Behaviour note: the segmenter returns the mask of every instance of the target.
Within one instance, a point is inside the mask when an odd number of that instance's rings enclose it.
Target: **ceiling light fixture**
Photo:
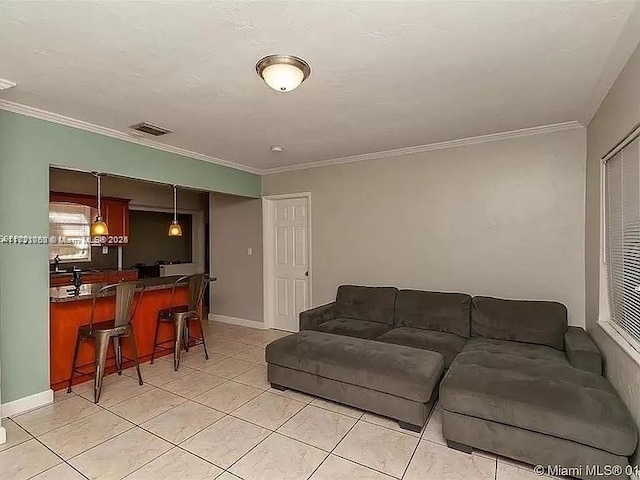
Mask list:
[[[97,172],[92,172],[97,179],[97,215],[94,221],[90,227],[90,237],[98,237],[108,235],[108,229],[107,225],[103,220],[101,214],[101,178],[106,174]]]
[[[174,185],[173,188],[174,213],[174,217],[172,222],[169,227],[168,234],[170,236],[182,236],[182,230],[180,225],[177,219],[177,185]]]
[[[309,64],[302,59],[291,55],[269,55],[259,60],[256,65],[256,71],[261,78],[273,89],[280,92],[288,92],[294,90],[309,77],[311,70]]]

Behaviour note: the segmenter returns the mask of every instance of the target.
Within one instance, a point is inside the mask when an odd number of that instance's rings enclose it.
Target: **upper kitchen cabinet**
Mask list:
[[[84,194],[68,193],[62,192],[53,192],[53,190],[50,194],[50,202],[61,202],[78,204],[90,206],[97,209],[97,200],[95,196],[88,195]]]
[[[109,241],[105,244],[110,245],[122,245],[128,243],[129,239],[129,200],[104,197],[102,199],[102,214],[109,230]]]
[[[124,245],[130,241],[129,234],[129,204],[130,200],[126,199],[111,197],[101,197],[101,213],[109,231],[108,240],[104,245]],[[62,202],[78,204],[89,206],[93,208],[97,208],[97,201],[95,196],[91,195],[60,192],[50,192],[50,202]]]

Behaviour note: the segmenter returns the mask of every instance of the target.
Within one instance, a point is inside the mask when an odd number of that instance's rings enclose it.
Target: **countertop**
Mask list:
[[[91,300],[95,293],[107,284],[103,283],[97,283],[95,284],[85,284],[81,285],[79,291],[76,292],[73,286],[66,286],[54,287],[49,289],[50,299],[51,303],[57,303],[88,300]],[[145,292],[171,288],[174,282],[182,276],[176,275],[177,276],[157,277],[137,280],[145,285]],[[112,290],[100,296],[110,296],[114,295],[114,291]],[[211,281],[216,281],[216,277],[212,277]],[[186,285],[186,281],[179,284]]]
[[[120,272],[125,272],[138,271],[135,269],[129,268],[120,270],[116,268],[108,268],[106,269],[81,269],[80,272],[82,275],[93,274],[106,274]],[[53,271],[50,271],[50,276],[57,276],[66,275],[71,276],[73,272],[71,271],[61,271],[57,272]]]

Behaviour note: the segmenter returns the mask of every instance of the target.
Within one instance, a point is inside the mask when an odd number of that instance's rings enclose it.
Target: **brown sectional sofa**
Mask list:
[[[421,357],[419,350],[441,354],[446,372],[439,387],[443,416],[443,434],[451,447],[470,452],[474,447],[530,463],[579,468],[577,476],[584,479],[601,478],[593,467],[626,466],[637,445],[638,434],[628,410],[610,384],[602,375],[602,361],[598,350],[584,329],[568,326],[566,307],[557,302],[505,300],[487,297],[472,297],[466,294],[399,290],[393,287],[343,286],[339,287],[336,302],[300,313],[300,339],[294,349],[296,335],[276,341],[267,348],[270,382],[335,399],[354,399],[358,404],[358,395],[376,395],[373,410],[401,420],[408,404],[397,401],[409,398],[406,385],[396,387],[365,384],[374,370],[390,378],[397,376],[400,363],[387,360],[396,357],[411,358],[414,386],[420,377],[424,383],[432,381],[428,375],[437,376],[438,357]],[[316,346],[319,342],[324,345],[323,361],[335,377],[334,367],[341,366],[340,383],[323,377],[323,368],[309,362],[307,357],[317,356]],[[427,398],[428,391],[418,386],[414,398]],[[362,369],[358,362],[376,363],[380,358],[374,369]],[[354,340],[340,347],[340,337],[350,337]],[[395,344],[399,349],[377,347],[380,343]],[[346,397],[332,394],[345,389],[352,389]],[[350,358],[332,358],[332,350],[342,357],[350,350]],[[309,330],[333,334],[319,338]],[[618,478],[629,478],[623,470]],[[422,405],[431,406],[432,397]],[[297,374],[307,376],[298,382]],[[422,364],[431,366],[419,371]]]

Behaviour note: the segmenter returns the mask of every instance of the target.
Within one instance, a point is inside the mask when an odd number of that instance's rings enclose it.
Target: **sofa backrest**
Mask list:
[[[394,318],[394,312],[397,293],[398,289],[394,287],[370,287],[347,285],[343,285],[338,288],[336,300],[336,316],[341,317],[377,322],[392,325]]]
[[[479,336],[502,340],[508,340],[534,344],[546,345],[560,350],[564,349],[564,335],[567,330],[567,308],[559,302],[543,301],[507,300],[489,297],[473,297],[472,306],[471,329],[472,336]]]
[[[472,297],[466,294],[458,293],[445,293],[411,290],[400,290],[397,295],[394,325],[451,333],[467,338],[470,338],[470,318]]]

